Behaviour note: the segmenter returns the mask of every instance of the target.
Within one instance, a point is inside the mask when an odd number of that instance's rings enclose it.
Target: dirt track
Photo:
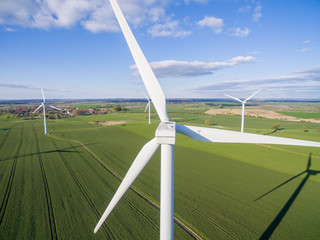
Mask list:
[[[96,122],[88,122],[92,124],[104,125],[102,126],[111,125],[117,125],[126,123],[129,121],[100,121],[102,122],[98,121]]]
[[[271,119],[275,119],[291,121],[296,121],[300,122],[302,121],[307,122],[320,123],[320,119],[304,119],[286,115],[267,110],[257,109],[250,109],[246,108],[245,111],[245,115],[248,116],[259,117]],[[205,114],[212,115],[241,115],[241,109],[211,109],[207,111],[206,110]]]

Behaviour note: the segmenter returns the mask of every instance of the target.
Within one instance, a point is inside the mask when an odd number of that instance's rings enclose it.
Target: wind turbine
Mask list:
[[[246,102],[249,100],[259,92],[262,90],[260,89],[253,94],[244,100],[243,101],[238,98],[231,96],[227,94],[224,94],[224,95],[242,103],[242,117],[241,128],[241,132],[243,132],[244,128],[245,114],[245,110],[244,112]]]
[[[121,10],[116,0],[109,0],[114,11],[123,33],[136,64],[139,72],[150,97],[155,107],[157,113],[161,121],[155,133],[155,137],[143,146],[127,173],[94,230],[95,234],[121,198],[160,146],[161,144],[161,162],[160,213],[160,240],[166,240],[173,239],[173,180],[173,149],[176,139],[176,132],[181,133],[195,140],[203,141],[229,143],[253,143],[276,144],[296,145],[320,147],[320,142],[314,142],[254,134],[237,132],[219,129],[179,125],[169,120],[166,109],[166,98],[151,68],[141,50],[125,19]]]
[[[47,106],[60,111],[61,109],[58,108],[48,104],[46,102],[44,94],[42,87],[41,89],[42,93],[43,101],[38,108],[34,111],[32,112],[34,113],[38,111],[41,107],[43,108],[43,112],[44,124],[44,130],[45,134],[49,134],[47,132],[46,117],[46,104]]]
[[[147,96],[143,91],[143,93],[147,99],[148,103],[146,107],[144,112],[146,112],[149,107],[149,124],[151,124],[151,99],[147,97]]]

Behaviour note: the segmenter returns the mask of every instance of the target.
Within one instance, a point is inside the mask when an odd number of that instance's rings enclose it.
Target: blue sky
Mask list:
[[[287,98],[320,99],[320,1],[316,0],[272,0],[266,1],[244,0],[119,0],[118,1],[144,53],[151,65],[165,93],[168,98],[223,98],[225,93],[244,99],[258,89],[263,89],[255,98]],[[0,99],[28,99],[41,98],[40,87],[44,88],[47,98],[143,98],[144,86],[135,69],[134,62],[116,21],[108,0],[1,0],[0,5]]]

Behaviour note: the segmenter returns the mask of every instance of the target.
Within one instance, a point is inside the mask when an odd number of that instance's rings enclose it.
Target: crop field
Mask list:
[[[290,116],[302,118],[307,118],[305,119],[309,118],[320,119],[320,113],[306,112],[285,112],[279,111],[279,113],[285,114]]]
[[[152,138],[159,122],[154,112],[152,116],[152,124],[148,125],[145,113],[123,113],[77,117],[55,120],[48,120],[48,136],[43,135],[43,121],[0,117],[0,239],[158,239],[160,219],[159,205],[160,197],[160,151],[157,152],[116,207],[97,234],[93,234],[93,230],[98,221],[142,146]],[[320,148],[251,144],[227,144],[198,142],[178,134],[174,152],[175,158],[174,176],[175,180],[175,216],[182,224],[175,223],[175,239],[276,239],[320,239]],[[247,117],[245,131],[254,133],[316,141],[320,141],[320,125],[315,123],[279,121],[280,127],[276,132],[271,126],[276,120],[251,117]],[[200,106],[201,110],[182,112],[183,105],[177,108],[171,107],[170,117],[177,123],[221,128],[240,131],[240,116],[211,116],[202,114],[208,107]],[[105,126],[89,123],[100,121],[121,121],[128,121],[119,125]],[[307,128],[308,132],[301,131],[302,124]],[[210,124],[204,125],[205,120],[209,120]],[[186,231],[187,226],[193,233]]]

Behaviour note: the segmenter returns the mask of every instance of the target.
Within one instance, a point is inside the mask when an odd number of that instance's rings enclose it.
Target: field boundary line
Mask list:
[[[303,156],[309,157],[309,154],[306,154],[293,151],[279,148],[268,145],[262,144],[256,144],[256,145],[264,147],[273,149],[282,151],[291,153]],[[312,156],[312,158],[316,158],[320,159],[320,157],[318,156]]]
[[[97,219],[99,219],[101,214],[99,212],[97,208],[87,192],[74,172],[69,164],[66,159],[61,152],[58,152],[60,157],[63,162],[74,180],[80,191],[84,197],[94,213],[96,215]],[[107,236],[112,239],[117,239],[114,235],[110,229],[107,225],[104,225],[103,228]],[[56,149],[57,151],[58,149],[58,147],[56,143],[53,139],[51,139],[53,144]]]
[[[16,167],[23,140],[23,125],[25,124],[22,124],[20,136],[20,138],[15,156],[14,155],[14,159],[10,173],[8,182],[4,196],[0,207],[0,225],[1,225],[4,218],[6,212],[7,206],[10,196],[13,183],[16,169]]]
[[[13,128],[10,128],[5,136],[2,141],[0,145],[0,150],[1,150],[9,135],[12,129]]]
[[[133,204],[124,196],[122,199],[127,203],[129,207],[130,207],[136,211],[144,218],[147,223],[148,224],[159,233],[160,233],[159,228],[152,220],[150,220],[148,216],[147,216]],[[115,188],[109,183],[104,178],[91,164],[87,158],[85,158],[81,153],[80,156],[84,162],[86,162],[87,165],[97,176],[105,185],[113,191],[115,192],[116,190],[116,188]]]
[[[101,166],[120,181],[124,180],[122,179],[116,174],[112,171],[106,166],[104,164],[94,153],[79,141],[78,140],[66,139],[60,138],[54,135],[48,135],[51,137],[59,140],[70,141],[74,142],[78,144],[90,154],[95,160],[99,162]],[[182,222],[183,221],[176,218],[178,217],[174,217],[174,222],[176,223],[183,229],[191,236],[195,239],[198,240],[202,240],[202,238],[192,230],[186,224]],[[156,203],[134,188],[133,187],[129,187],[131,190],[148,203],[157,209],[160,210],[160,206]]]
[[[49,223],[50,227],[50,231],[51,239],[58,239],[58,236],[56,223],[54,215],[54,212],[53,205],[51,197],[50,190],[44,166],[43,161],[40,150],[40,146],[38,136],[32,124],[32,128],[34,135],[36,144],[36,148],[38,153],[37,155],[40,167],[41,173],[42,178],[44,186],[46,200],[48,213]]]

